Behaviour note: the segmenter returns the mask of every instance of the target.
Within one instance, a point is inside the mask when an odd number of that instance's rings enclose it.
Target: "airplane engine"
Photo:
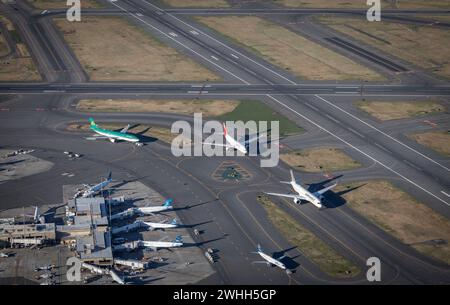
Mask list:
[[[295,204],[300,204],[301,200],[300,202],[300,199],[296,198],[293,199],[295,200],[293,200]]]

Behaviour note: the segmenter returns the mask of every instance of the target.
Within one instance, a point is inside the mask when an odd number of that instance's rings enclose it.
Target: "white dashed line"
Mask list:
[[[448,171],[450,171],[450,169],[436,161],[425,155],[416,150],[400,141],[382,131],[374,126],[370,124],[350,113],[338,106],[319,96],[320,95],[315,95],[316,97],[337,109],[338,109],[353,118],[364,124],[372,129],[373,129],[380,133],[399,144],[407,148],[437,165],[447,170]]]
[[[326,129],[317,123],[288,106],[272,96],[268,94],[266,96],[270,98],[279,104],[283,106],[304,119],[332,136],[362,154],[376,163],[400,177],[411,184],[415,186],[436,199],[440,201],[450,207],[450,204],[434,194],[403,175],[375,158],[368,154],[337,135],[330,131]]]

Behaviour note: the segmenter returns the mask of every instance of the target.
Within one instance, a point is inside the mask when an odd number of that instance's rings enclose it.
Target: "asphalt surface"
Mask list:
[[[449,129],[448,115],[402,121],[397,124],[379,122],[355,109],[350,102],[365,96],[400,100],[406,97],[437,95],[447,97],[450,93],[448,83],[420,71],[400,85],[320,82],[305,82],[236,46],[214,32],[183,16],[196,10],[163,10],[148,2],[127,0],[108,4],[112,8],[179,51],[199,61],[221,76],[224,84],[89,83],[78,62],[55,29],[49,18],[36,13],[25,4],[0,7],[11,18],[30,49],[45,80],[41,83],[1,83],[0,90],[2,97],[0,117],[0,136],[2,147],[36,148],[36,156],[56,163],[50,171],[0,185],[1,208],[61,201],[62,184],[95,183],[111,169],[117,181],[138,179],[168,197],[173,197],[182,222],[205,231],[203,235],[193,237],[200,248],[218,248],[219,261],[214,265],[217,274],[201,283],[218,284],[367,284],[365,274],[367,257],[377,256],[382,260],[382,284],[425,284],[450,282],[449,267],[423,255],[392,237],[347,207],[339,194],[330,194],[326,201],[327,209],[319,211],[310,204],[296,205],[290,202],[283,206],[291,215],[362,270],[359,274],[350,279],[331,278],[306,257],[301,249],[294,248],[273,228],[255,197],[263,191],[290,191],[278,182],[288,178],[288,168],[282,164],[274,168],[261,168],[257,157],[229,158],[173,157],[169,146],[156,139],[148,139],[144,147],[136,147],[127,143],[91,142],[84,140],[85,135],[66,131],[68,123],[85,121],[88,115],[102,122],[140,123],[167,126],[184,116],[156,114],[82,114],[75,112],[72,105],[80,98],[101,97],[115,98],[142,97],[192,98],[229,97],[236,99],[256,99],[274,108],[307,130],[306,134],[283,139],[282,144],[292,148],[316,147],[325,144],[341,148],[365,166],[358,170],[333,173],[342,182],[385,178],[444,216],[449,217],[450,199],[444,193],[450,193],[449,160],[409,140],[403,133],[435,129],[422,120],[431,119],[441,129]],[[257,258],[251,253],[259,242],[268,252],[285,253],[290,258],[287,263],[295,272],[289,276],[278,269],[252,264]],[[251,174],[250,179],[237,183],[215,180],[212,174],[225,160],[234,161]],[[298,174],[304,183],[320,183],[329,179],[321,174],[303,174]],[[66,149],[85,155],[80,160],[69,160],[63,153]],[[375,54],[396,65],[405,66],[385,54]],[[306,31],[323,35],[320,29],[309,27]],[[379,66],[389,76],[396,72]],[[75,173],[72,178],[60,175],[65,172]],[[291,10],[275,14],[303,13]],[[307,10],[308,14],[314,14],[321,10]],[[404,14],[418,12],[395,11]],[[371,65],[381,65],[372,61]]]

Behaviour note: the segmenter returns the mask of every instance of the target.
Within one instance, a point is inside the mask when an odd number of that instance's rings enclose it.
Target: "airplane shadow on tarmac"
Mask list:
[[[342,196],[345,194],[355,190],[365,185],[366,184],[362,184],[339,192],[333,192],[333,190],[330,190],[324,194],[324,198],[322,201],[322,205],[326,208],[336,208],[341,206],[347,203],[347,202]],[[338,179],[344,175],[340,175],[323,181],[317,183],[307,184],[309,186],[308,189],[310,192],[314,192],[323,188],[329,183]]]
[[[295,272],[295,269],[301,264],[298,264],[295,260],[299,255],[292,257],[286,254],[288,252],[292,250],[297,248],[297,246],[294,246],[283,250],[274,252],[272,256],[273,258],[278,259],[283,256],[285,255],[287,255],[280,260],[284,265],[285,265],[287,269],[291,270],[291,272]]]

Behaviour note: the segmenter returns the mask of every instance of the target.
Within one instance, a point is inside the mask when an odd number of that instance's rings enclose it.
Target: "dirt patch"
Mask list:
[[[132,134],[142,135],[147,137],[154,138],[161,141],[166,143],[171,144],[174,139],[179,135],[172,132],[169,128],[140,124],[135,126],[131,126],[128,132]],[[72,123],[67,126],[67,130],[72,131],[87,132],[91,132],[89,124]],[[119,131],[124,128],[127,124],[119,123],[102,123],[98,124],[101,128],[111,130],[115,130]],[[188,145],[191,143],[190,139],[182,138],[184,145]]]
[[[65,0],[26,0],[36,8],[44,9],[57,8],[69,8],[66,3],[68,2]],[[94,8],[103,7],[103,5],[98,2],[94,0],[82,0],[81,3],[81,8]]]
[[[179,53],[174,49],[167,46],[146,32],[130,23],[125,19],[118,17],[88,17],[84,16],[81,22],[69,22],[65,19],[59,18],[53,19],[88,74],[91,80],[100,81],[197,81],[205,82],[220,79],[211,72],[184,55]]]
[[[369,6],[366,5],[366,1],[356,0],[312,0],[308,1],[302,0],[273,0],[275,3],[290,7],[318,8],[363,8],[367,9]],[[404,0],[400,1],[382,0],[381,3],[382,8],[450,8],[450,0],[433,0],[429,1],[417,0]]]
[[[229,4],[224,0],[164,0],[165,3],[173,7],[209,7],[218,8],[229,7]]]
[[[437,102],[429,101],[424,102],[422,101],[401,101],[397,102],[379,101],[361,101],[356,103],[357,107],[378,119],[383,121],[388,120],[408,118],[422,115],[426,115],[434,113],[446,112],[446,108]]]
[[[258,201],[265,209],[269,219],[276,229],[293,245],[297,246],[299,251],[303,253],[312,261],[316,264],[325,272],[332,276],[339,277],[353,277],[359,273],[359,268],[340,255],[310,231],[300,224],[291,216],[283,210],[266,196],[258,196]]]
[[[450,77],[450,52],[448,52],[450,45],[450,31],[443,29],[417,25],[384,21],[382,22],[368,22],[364,19],[345,17],[315,17],[321,22],[340,32],[347,34],[357,40],[372,46],[380,51],[402,59],[418,66],[428,71],[444,77]]]
[[[384,79],[381,75],[361,65],[354,62],[348,58],[326,48],[303,37],[287,29],[258,17],[253,17],[227,16],[225,17],[196,17],[197,20],[232,39],[250,51],[304,79],[319,80],[364,80],[373,81]]]
[[[342,151],[335,148],[313,148],[311,149],[298,150],[285,153],[280,155],[281,160],[288,164],[290,166],[301,171],[308,172],[329,172],[359,168],[361,164],[354,160]]]
[[[115,100],[109,99],[107,100],[80,100],[77,106],[77,110],[88,112],[150,112],[173,113],[179,114],[192,115],[195,113],[203,113],[203,116],[212,117],[222,115],[231,112],[239,105],[239,101],[233,100]]]
[[[384,181],[369,181],[361,183],[355,183],[338,186],[336,191],[342,191],[360,186],[360,187],[343,195],[348,202],[348,206],[366,217],[380,227],[397,238],[404,243],[410,245],[417,250],[447,263],[450,264],[450,248],[448,244],[450,237],[450,222],[444,217],[438,214],[423,204],[416,201],[406,193],[393,186],[391,183]]]
[[[411,134],[409,136],[420,144],[428,147],[446,156],[450,156],[450,131],[430,131],[430,132]]]

